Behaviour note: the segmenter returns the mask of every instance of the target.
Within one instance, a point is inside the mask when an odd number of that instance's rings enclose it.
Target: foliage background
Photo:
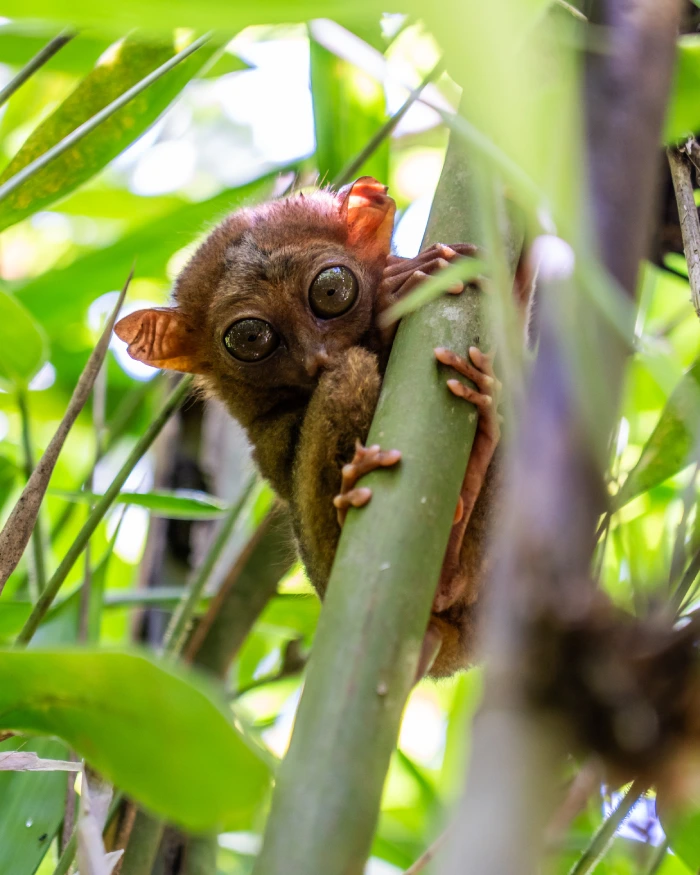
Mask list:
[[[440,47],[419,19],[373,14],[350,28],[329,20],[247,27],[215,53],[210,45],[143,94],[25,190],[0,203],[0,275],[2,292],[24,307],[36,327],[21,332],[14,317],[0,322],[0,369],[8,376],[13,360],[39,348],[26,395],[6,378],[0,396],[0,514],[8,514],[26,477],[26,434],[35,459],[47,445],[132,263],[136,266],[125,310],[166,303],[172,280],[206,230],[231,208],[282,193],[291,184],[333,181],[440,59]],[[109,650],[140,640],[155,648],[188,576],[212,543],[217,518],[242,495],[251,469],[244,438],[220,409],[192,400],[133,471],[124,489],[143,494],[142,504],[115,505],[90,541],[88,560],[102,599],[88,632],[80,631],[79,599],[69,597],[85,579],[83,563],[76,564],[33,643],[64,644],[87,639]],[[479,702],[480,672],[476,669],[449,681],[420,683],[410,698],[385,790],[369,873],[381,875],[405,870],[443,830],[461,786],[470,718]],[[0,182],[193,39],[184,29],[155,37],[139,30],[120,43],[127,28],[118,20],[83,29],[8,101],[0,118],[0,151],[7,168]],[[127,358],[123,344],[115,338],[95,397],[72,431],[56,468],[41,516],[43,554],[49,575],[72,542],[89,511],[76,498],[98,454],[91,491],[102,492],[163,400],[168,380]],[[646,264],[637,327],[638,348],[628,370],[624,403],[610,470],[613,493],[638,461],[673,391],[698,355],[697,317],[690,306],[686,263],[680,252],[665,252],[657,264]],[[291,641],[303,658],[311,647],[319,608],[301,568],[295,565],[280,579],[277,591],[239,653],[225,684],[237,715],[274,758],[285,754],[303,675],[298,662],[288,674],[284,662]],[[662,591],[669,577],[681,519],[688,524],[688,542],[697,547],[700,525],[695,509],[695,468],[661,468],[614,516],[600,556],[603,583],[619,602],[635,609]],[[446,149],[447,131],[435,110],[417,102],[361,169],[388,183],[400,209],[394,244],[400,255],[413,255],[418,249]],[[50,874],[56,865],[66,789],[65,774],[0,772],[0,872]],[[642,802],[624,827],[598,871],[634,873],[655,862],[666,875],[697,870],[700,860],[698,841],[659,858],[653,850],[664,838],[651,800]],[[249,873],[263,827],[268,797],[264,796],[218,839],[218,871]],[[6,82],[57,32],[56,27],[17,17],[0,24],[0,73]],[[700,123],[693,94],[700,75],[700,38],[685,36],[668,133],[670,140]],[[9,645],[24,624],[38,585],[29,550],[0,597],[0,640]],[[270,503],[264,487],[256,487],[237,522],[236,533],[208,581],[202,611]],[[575,822],[555,869],[565,873],[602,822],[610,800],[601,797]],[[194,489],[204,493],[205,513],[184,506],[182,492],[165,498],[165,516],[153,509],[153,490]],[[429,97],[446,111],[457,105],[459,88],[443,73]],[[10,740],[1,749],[30,749],[61,758],[67,750],[55,740]],[[180,754],[168,733],[158,739],[164,761]],[[66,669],[58,664],[50,668],[48,682],[60,688]],[[212,743],[204,720],[197,741],[203,749]],[[135,692],[122,686],[112,696],[128,701]],[[19,395],[25,396],[30,416],[23,421]]]

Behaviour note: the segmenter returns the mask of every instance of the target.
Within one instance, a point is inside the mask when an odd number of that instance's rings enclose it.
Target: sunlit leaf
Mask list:
[[[14,297],[0,290],[0,380],[21,388],[25,388],[47,359],[48,349],[44,332],[20,302]]]
[[[5,228],[32,213],[44,208],[64,196],[89,179],[120,153],[151,125],[211,57],[216,48],[212,45],[205,45],[157,81],[71,148],[23,183],[0,203],[0,229]],[[114,45],[102,57],[95,69],[80,83],[72,94],[32,133],[0,177],[0,183],[4,183],[123,93],[174,55],[177,51],[172,42],[157,43],[132,36]]]
[[[645,446],[639,460],[627,477],[618,493],[612,499],[613,509],[618,509],[637,496],[676,474],[687,465],[700,437],[700,361],[697,361],[686,373],[670,397],[655,428]]]
[[[693,872],[700,870],[700,809],[693,807],[681,809],[668,798],[662,787],[657,794],[657,813],[670,844],[672,850],[687,866]]]
[[[43,772],[39,773],[2,771],[0,775],[0,872],[16,875],[33,875],[39,863],[46,853],[62,821],[68,777],[64,772]],[[62,742],[52,739],[36,739],[14,738],[0,745],[0,750],[5,752],[20,749],[27,752],[33,751],[41,757],[63,759],[68,756],[68,747]]]
[[[250,820],[268,789],[268,771],[259,758],[243,741],[226,708],[202,676],[158,664],[139,654],[98,651],[28,651],[0,652],[0,727],[61,737],[105,777],[150,810],[193,831],[249,827]]]
[[[672,98],[669,106],[664,137],[666,143],[674,143],[700,131],[700,108],[697,97],[700,86],[700,36],[696,34],[688,34],[680,37],[678,41],[677,63]]]
[[[0,641],[9,641],[19,632],[30,615],[32,608],[32,604],[27,601],[17,601],[6,599],[0,599]]]
[[[128,492],[121,492],[114,502],[143,507],[149,510],[156,516],[172,519],[205,520],[221,518],[226,512],[229,506],[214,496],[197,490],[180,489],[176,490],[159,490],[146,493]],[[92,505],[101,496],[87,492],[71,492],[56,490],[52,493],[59,497]]]

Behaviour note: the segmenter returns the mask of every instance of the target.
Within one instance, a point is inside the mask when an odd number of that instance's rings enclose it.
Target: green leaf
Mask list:
[[[179,489],[175,490],[157,490],[147,493],[121,492],[115,500],[115,503],[140,506],[150,510],[156,516],[171,519],[202,520],[218,519],[227,513],[228,505],[210,494],[196,490]],[[93,504],[102,496],[84,491],[74,491],[52,490],[51,494],[71,501]]]
[[[635,467],[631,470],[619,491],[612,499],[612,508],[617,510],[636,497],[681,471],[688,463],[700,437],[700,359],[685,374],[669,399]]]
[[[0,25],[0,63],[21,68],[33,58],[59,33],[59,28],[53,27],[48,28],[44,23],[13,21]],[[75,75],[84,75],[92,68],[99,57],[110,45],[111,39],[94,34],[79,33],[46,63],[42,71],[60,72]]]
[[[668,111],[664,139],[665,143],[675,143],[700,130],[700,104],[697,98],[700,88],[700,34],[688,34],[680,37],[678,41],[677,62],[673,89]]]
[[[4,380],[17,388],[25,388],[47,359],[48,348],[44,332],[21,303],[14,297],[0,290],[0,381]]]
[[[195,832],[247,828],[267,792],[269,775],[261,759],[250,749],[232,721],[228,709],[208,681],[194,672],[157,664],[145,656],[133,653],[86,650],[37,650],[0,652],[0,727],[61,737],[99,772],[150,811]]]
[[[31,612],[32,608],[31,602],[27,601],[17,601],[6,599],[0,599],[0,641],[10,641],[20,632]]]
[[[5,456],[0,456],[0,513],[12,493],[19,474],[19,469],[14,461]]]
[[[311,82],[316,139],[316,160],[320,178],[325,181],[335,178],[350,160],[358,154],[387,119],[383,86],[357,67],[338,57],[312,38],[310,42]],[[386,139],[364,164],[356,176],[371,175],[383,182],[388,178],[389,139]]]
[[[667,799],[664,790],[660,789],[657,793],[656,808],[658,816],[672,850],[688,867],[693,872],[698,872],[700,868],[700,808],[691,806],[680,808]]]
[[[269,174],[234,190],[227,190],[203,202],[184,205],[121,239],[112,245],[86,255],[64,268],[50,271],[24,285],[17,293],[18,297],[52,335],[63,336],[68,328],[79,322],[82,329],[88,305],[98,296],[120,287],[136,259],[138,277],[166,277],[166,266],[171,256],[200,233],[206,224],[218,219],[229,210],[265,200],[272,196],[277,174]],[[86,347],[92,345],[92,340],[86,334]]]
[[[0,776],[0,872],[15,875],[32,875],[47,851],[63,817],[68,779],[65,772],[21,772],[1,771]],[[4,752],[15,750],[32,751],[45,758],[66,759],[68,754],[68,746],[54,739],[38,739],[28,742],[22,738],[13,738],[1,745],[0,749]]]
[[[62,198],[93,176],[142,134],[164,111],[194,75],[209,61],[216,49],[214,45],[206,45],[154,83],[76,144],[28,179],[0,203],[0,230]],[[172,43],[145,42],[143,38],[129,37],[111,46],[94,69],[47,119],[35,129],[0,177],[1,185],[174,55],[176,51]]]

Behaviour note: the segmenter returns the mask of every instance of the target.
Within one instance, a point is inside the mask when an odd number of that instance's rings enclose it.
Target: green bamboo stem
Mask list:
[[[21,170],[0,186],[0,203],[14,191],[36,173],[77,143],[156,81],[204,45],[210,39],[208,34],[196,40],[121,95]]]
[[[444,345],[464,355],[471,344],[489,348],[480,292],[471,289],[459,296],[445,296],[406,318],[399,327],[368,442],[402,450],[400,467],[371,474],[362,483],[373,487],[373,499],[365,509],[350,510],[339,544],[289,751],[280,770],[262,850],[253,870],[254,875],[358,875],[363,871],[376,825],[384,779],[394,747],[406,698],[413,684],[420,650],[476,425],[473,406],[452,397],[446,386],[447,370],[436,365],[433,348]],[[436,197],[425,244],[440,240],[480,242],[476,215],[471,214],[473,181],[467,169],[450,162],[449,156]]]
[[[54,600],[61,586],[77,560],[82,553],[91,536],[110,507],[134,467],[150,447],[170,417],[182,403],[190,390],[193,376],[184,376],[167,399],[149,427],[135,445],[110,485],[90,513],[86,521],[41,595],[25,625],[17,638],[17,645],[24,645],[28,643]]]

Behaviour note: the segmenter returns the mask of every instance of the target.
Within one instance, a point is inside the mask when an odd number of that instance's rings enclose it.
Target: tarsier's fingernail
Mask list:
[[[446,259],[450,259],[454,258],[457,254],[455,250],[448,246],[443,245],[440,249],[442,254]]]

